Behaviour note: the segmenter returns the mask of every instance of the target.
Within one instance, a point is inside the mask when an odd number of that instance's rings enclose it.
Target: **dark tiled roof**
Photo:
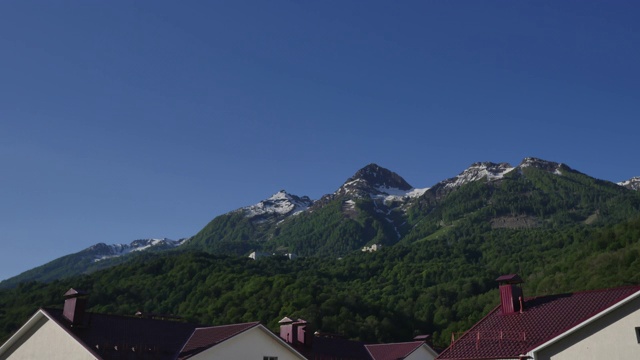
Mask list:
[[[305,356],[310,359],[321,360],[327,359],[356,360],[368,360],[370,359],[363,342],[344,339],[344,338],[329,336],[315,336],[312,341],[312,345],[311,350],[305,352]]]
[[[196,354],[220,343],[251,328],[258,326],[260,322],[252,322],[250,323],[245,323],[211,327],[201,328],[197,328],[189,339],[180,353],[178,359],[186,359]]]
[[[87,313],[83,326],[72,326],[69,320],[64,317],[62,310],[56,309],[41,309],[70,333],[82,344],[96,355],[103,359],[186,359],[194,355],[226,340],[242,332],[259,325],[259,322],[246,323],[209,327],[201,327],[197,325],[183,322],[124,316]]]
[[[526,299],[523,313],[502,315],[499,305],[440,354],[439,359],[486,359],[513,358],[520,354],[524,354],[547,341],[557,336],[639,291],[640,286],[625,287],[539,297]]]
[[[394,360],[403,359],[409,355],[413,352],[419,347],[425,343],[422,341],[415,341],[413,342],[398,343],[382,344],[377,344],[365,345],[365,346],[373,360]]]
[[[70,322],[63,316],[62,310],[56,309],[41,309],[46,313],[88,349],[103,359],[174,359],[197,327],[197,325],[173,321],[166,321],[153,319],[91,313],[86,313],[83,326],[71,326]]]

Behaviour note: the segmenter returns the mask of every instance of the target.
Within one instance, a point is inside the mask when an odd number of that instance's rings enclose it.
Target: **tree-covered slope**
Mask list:
[[[351,178],[339,190],[313,203],[282,193],[258,204],[216,217],[186,244],[170,253],[140,254],[123,264],[84,276],[54,281],[49,284],[28,282],[0,292],[0,338],[7,338],[38,306],[61,305],[61,296],[70,286],[91,291],[90,303],[94,311],[132,315],[136,311],[177,314],[193,321],[214,324],[259,320],[275,329],[277,320],[285,316],[307,318],[317,329],[367,341],[403,341],[418,333],[433,333],[437,343],[445,346],[451,332],[464,331],[497,303],[497,287],[493,280],[501,274],[518,273],[525,279],[525,296],[640,283],[640,192],[605,181],[598,180],[559,164],[530,159],[513,168],[504,164],[478,163],[456,177],[439,183],[427,190],[416,191],[391,174],[388,183],[372,175],[373,165]],[[282,248],[304,256],[291,262],[277,257],[252,261],[243,256],[252,250],[277,251]],[[387,246],[375,253],[360,253],[363,244],[381,243]],[[376,183],[361,180],[376,179]]]
[[[493,229],[504,228],[528,229],[533,228],[560,228],[566,226],[595,226],[616,223],[631,218],[640,212],[640,193],[627,189],[610,182],[598,180],[559,164],[556,170],[551,172],[547,169],[529,166],[514,170],[498,180],[490,181],[485,179],[465,184],[445,195],[437,186],[426,192],[407,212],[408,230],[402,241],[408,243],[439,236],[456,228],[473,228],[472,232],[485,232]]]
[[[378,243],[389,246],[398,242],[410,243],[436,237],[457,227],[470,228],[482,232],[498,228],[550,228],[573,225],[601,225],[623,221],[640,211],[640,193],[610,182],[598,180],[576,171],[565,165],[533,158],[527,158],[515,168],[507,164],[476,163],[456,177],[441,182],[428,189],[409,195],[413,188],[398,175],[372,164],[360,170],[339,189],[317,201],[306,210],[292,216],[256,220],[239,211],[217,217],[193,238],[188,246],[213,253],[243,255],[252,250],[273,251],[279,248],[305,256],[317,255],[338,257],[359,249],[365,244]],[[402,196],[391,196],[398,193]]]
[[[254,261],[246,258],[221,256],[200,252],[185,251],[161,254],[142,254],[132,262],[84,276],[46,283],[24,283],[13,289],[0,291],[0,338],[5,339],[14,331],[40,306],[62,306],[62,293],[71,287],[90,290],[90,311],[130,315],[138,311],[179,315],[188,320],[208,324],[221,324],[249,321],[261,321],[276,330],[278,320],[285,316],[301,317],[311,322],[316,329],[367,341],[403,341],[418,333],[433,333],[438,345],[446,345],[451,332],[464,331],[498,303],[496,276],[508,273],[519,273],[525,279],[524,292],[528,296],[640,283],[640,215],[632,219],[615,224],[599,226],[572,225],[558,228],[498,228],[481,233],[460,226],[435,238],[385,248],[375,253],[354,252],[340,259],[321,257],[300,258],[292,261],[277,257]]]
[[[134,241],[129,244],[122,244],[108,245],[101,243],[92,246],[79,252],[61,257],[45,264],[26,271],[9,279],[0,282],[0,289],[14,287],[22,282],[37,281],[47,282],[62,278],[82,274],[86,274],[118,265],[133,259],[142,252],[159,252],[171,250],[183,243],[184,239],[176,241],[167,239],[140,239]]]
[[[245,255],[251,250],[268,251],[283,249],[305,256],[314,255],[338,257],[359,249],[367,243],[395,244],[401,237],[398,227],[404,222],[403,208],[422,192],[413,188],[397,174],[371,163],[357,172],[332,194],[328,194],[301,211],[294,213],[270,212],[266,214],[261,210],[259,217],[249,207],[216,217],[191,239],[185,247],[218,254]],[[264,209],[262,201],[257,208]]]

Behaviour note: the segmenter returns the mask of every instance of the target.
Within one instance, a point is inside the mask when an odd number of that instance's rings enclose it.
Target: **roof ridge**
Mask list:
[[[247,325],[255,326],[260,323],[259,321],[256,321],[252,322],[238,323],[221,325],[207,326],[200,326],[195,328],[194,330],[217,328],[221,328],[234,326]]]
[[[194,353],[186,354],[185,359],[205,350],[217,345],[251,329],[261,326],[260,321],[254,322],[239,323],[205,327],[196,327],[183,345],[178,354],[184,353],[186,348],[187,348],[194,337],[199,333],[215,330],[219,330],[231,327],[238,327],[238,329],[227,334],[223,337],[221,337],[212,342],[210,342],[203,346],[187,351]]]
[[[627,285],[615,287],[604,288],[594,289],[582,290],[571,292],[559,293],[553,294],[541,295],[533,296],[525,298],[525,300],[536,299],[547,297],[554,297],[570,295],[576,295],[590,293],[601,292],[605,292],[617,290],[620,290],[636,288],[640,291],[640,284],[636,285]]]
[[[216,343],[217,344],[221,343],[239,334],[257,326],[260,325],[260,322],[249,322],[245,323],[230,324],[215,326],[207,327],[195,328],[192,334],[192,336],[199,330],[203,330],[228,328],[234,326],[238,327],[244,324],[244,326],[225,337],[219,339]],[[188,338],[187,344],[189,340]]]
[[[501,303],[497,306],[456,339],[443,351],[440,355],[475,357],[471,354],[482,354],[482,356],[514,356],[508,351],[529,351],[575,328],[600,317],[630,300],[640,298],[640,285],[627,285],[623,286],[600,289],[594,289],[558,294],[553,294],[526,298],[525,309],[523,313],[501,315]],[[503,332],[518,332],[524,334],[525,338],[511,339],[511,334],[503,340],[518,340],[508,347],[495,348],[491,345],[484,345],[478,350],[478,341],[485,339],[490,340],[493,332],[500,332],[501,342]],[[568,310],[572,313],[550,322],[549,315]],[[477,342],[474,346],[467,341]],[[539,328],[545,326],[544,331]]]
[[[640,285],[628,285],[630,286],[625,286],[613,288],[599,289],[583,291],[575,293],[571,293],[571,295],[580,294],[584,294],[600,292],[604,292],[618,290],[618,291],[635,289],[635,291],[628,294],[622,294],[618,296],[609,303],[596,307],[593,311],[581,318],[577,319],[572,323],[567,325],[559,330],[556,335],[552,336],[551,338],[561,335],[573,328],[590,320],[598,316],[609,309],[612,309],[625,300],[634,296],[640,292]],[[529,346],[528,351],[548,341],[543,340]]]
[[[399,342],[389,343],[383,343],[369,344],[365,344],[365,346],[377,346],[392,345],[403,344],[422,343],[426,343],[423,341],[416,340],[414,341]]]
[[[131,315],[104,313],[85,311],[86,315],[103,317],[107,318],[108,317],[126,319],[135,319],[141,321],[167,322],[177,323],[182,324],[191,325],[197,328],[202,327],[202,325],[197,323],[192,323],[184,320],[178,316],[174,320],[162,319],[150,317]],[[42,307],[39,308],[48,311],[56,311],[63,312],[63,309],[56,307]],[[163,314],[153,314],[159,316],[163,316]],[[168,316],[171,314],[165,314]]]
[[[395,356],[402,354],[402,358],[406,357],[413,353],[423,345],[426,343],[422,341],[411,341],[409,342],[383,343],[377,344],[365,344],[364,347],[367,352],[372,359],[379,359],[381,355],[384,358],[389,358],[389,348],[395,347]],[[380,351],[385,352],[386,349],[386,354],[381,354]],[[396,346],[402,346],[400,349]],[[401,352],[397,351],[401,349]]]
[[[77,342],[85,349],[94,356],[99,358],[99,354],[98,354],[90,347],[77,335],[73,332],[54,315],[56,314],[51,313],[50,310],[58,310],[62,312],[64,310],[60,309],[40,307],[34,316],[40,312],[54,323],[57,325]]]

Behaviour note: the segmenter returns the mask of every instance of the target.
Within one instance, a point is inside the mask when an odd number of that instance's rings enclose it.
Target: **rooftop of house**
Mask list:
[[[142,317],[133,317],[92,313],[87,312],[84,317],[83,323],[74,325],[65,317],[62,310],[46,308],[41,310],[46,314],[74,337],[91,352],[100,357],[107,358],[126,353],[148,354],[150,358],[163,359],[175,359],[198,325],[180,322],[159,320]]]
[[[331,336],[315,336],[312,341],[312,345],[309,350],[304,351],[308,358],[331,359],[346,359],[351,360],[370,359],[364,346],[364,342],[349,340],[344,338]]]
[[[548,341],[558,336],[639,292],[640,286],[629,286],[618,288],[597,290],[529,298],[524,299],[524,310],[507,314],[503,314],[499,305],[459,338],[454,340],[451,345],[440,354],[438,359],[491,359],[516,358],[521,354],[525,354]]]
[[[200,328],[196,328],[180,353],[178,359],[186,359],[194,355],[220,343],[234,336],[259,325],[259,322],[252,322],[250,323],[246,323]]]
[[[71,289],[64,294],[65,300],[63,309],[51,308],[41,308],[16,334],[0,347],[0,351],[4,351],[19,343],[21,337],[30,332],[44,319],[49,319],[63,329],[93,356],[99,359],[188,359],[239,334],[257,327],[287,345],[290,349],[313,359],[381,360],[405,358],[429,340],[430,336],[424,335],[405,343],[367,345],[363,342],[350,340],[338,335],[312,331],[310,324],[302,319],[295,320],[285,317],[280,322],[280,337],[274,334],[258,322],[254,322],[217,326],[206,326],[183,322],[178,316],[150,314],[138,312],[133,316],[127,316],[86,312],[88,292]]]
[[[423,341],[414,341],[412,342],[382,344],[376,344],[364,345],[372,360],[391,360],[404,359],[419,348],[426,343]]]
[[[142,358],[165,359],[186,359],[240,333],[259,325],[258,322],[208,327],[176,321],[170,321],[141,317],[134,317],[93,313],[86,313],[82,324],[72,324],[64,315],[62,310],[46,308],[41,310],[73,336],[90,351],[101,358]]]
[[[92,354],[97,358],[148,359],[188,359],[220,343],[254,327],[260,326],[260,322],[254,322],[217,326],[205,326],[177,321],[172,321],[143,315],[127,316],[84,312],[80,320],[71,321],[64,309],[44,308],[40,311],[64,329]],[[376,360],[399,359],[408,356],[420,346],[425,344],[425,340],[402,343],[365,345],[364,342],[349,340],[336,335],[317,333],[308,344],[298,343],[290,343],[291,346],[310,358],[336,358],[354,360]],[[287,323],[306,324],[305,320],[294,321],[285,317],[281,322]]]

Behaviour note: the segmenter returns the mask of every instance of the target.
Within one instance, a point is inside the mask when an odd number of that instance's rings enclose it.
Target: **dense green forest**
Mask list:
[[[418,198],[389,203],[374,197],[350,197],[348,192],[326,197],[308,211],[295,216],[251,219],[238,211],[216,217],[186,244],[173,251],[136,254],[114,267],[45,283],[30,281],[0,291],[0,341],[4,341],[41,306],[62,306],[62,294],[71,287],[90,291],[90,310],[95,312],[132,315],[137,311],[177,315],[187,321],[215,325],[258,320],[275,330],[278,320],[286,316],[307,319],[315,329],[369,342],[407,341],[417,334],[432,334],[436,345],[447,346],[452,332],[464,331],[498,304],[497,276],[518,272],[524,280],[524,296],[542,295],[640,283],[640,193],[584,175],[565,166],[546,162],[543,168],[530,166],[519,168],[494,181],[483,179],[455,187],[438,184]],[[276,256],[255,260],[246,258],[247,251],[259,249],[293,251],[303,256],[294,260]],[[385,244],[381,251],[371,253],[360,252],[360,246],[371,243]]]
[[[446,233],[439,237],[409,245],[398,244],[375,253],[355,253],[341,259],[310,257],[293,260],[277,257],[255,260],[190,251],[177,254],[147,254],[130,263],[84,276],[61,280],[48,284],[30,282],[0,293],[0,335],[3,341],[14,331],[40,306],[62,306],[62,293],[72,286],[90,291],[90,311],[131,315],[138,311],[180,315],[186,320],[204,324],[222,324],[258,320],[275,330],[278,320],[285,316],[305,318],[317,329],[371,342],[408,340],[417,334],[433,334],[437,345],[446,346],[451,332],[464,331],[498,303],[497,275],[518,272],[525,278],[524,291],[527,296],[640,283],[640,216],[632,220],[613,225],[598,227],[574,226],[561,232],[550,229],[519,230],[499,229],[478,236],[463,229]]]

